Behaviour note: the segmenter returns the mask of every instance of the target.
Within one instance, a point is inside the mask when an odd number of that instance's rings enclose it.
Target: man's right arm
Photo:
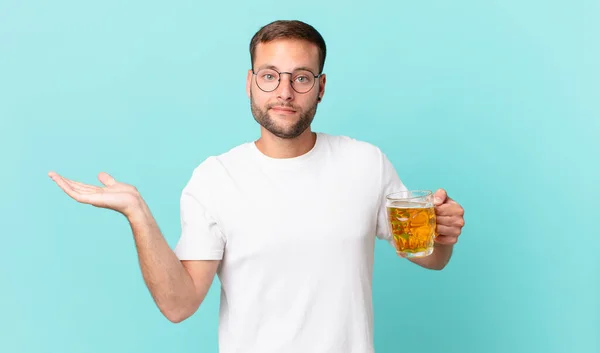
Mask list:
[[[133,232],[139,263],[144,280],[156,304],[163,315],[175,323],[181,322],[195,313],[204,299],[214,279],[220,260],[204,260],[180,261],[177,257],[164,238],[155,220],[145,202],[140,198],[139,204],[127,217]]]
[[[78,202],[117,211],[127,218],[132,228],[139,261],[144,280],[161,312],[172,322],[180,322],[192,315],[199,307],[206,295],[215,276],[220,260],[194,261],[180,261],[174,251],[170,249],[147,205],[137,190],[134,186],[116,181],[113,177],[104,172],[99,173],[98,178],[104,187],[90,185],[71,180],[51,171],[47,174],[65,193]]]

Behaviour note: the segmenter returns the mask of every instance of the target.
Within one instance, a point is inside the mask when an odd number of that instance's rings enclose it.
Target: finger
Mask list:
[[[446,203],[453,204],[458,204],[457,202],[450,197],[447,197],[446,199]]]
[[[73,183],[78,183],[55,174],[52,177],[53,181],[69,196],[75,200],[81,203],[96,205],[100,205],[102,202],[102,193],[95,192],[91,191],[82,190],[77,187],[73,187]]]
[[[107,173],[103,172],[100,172],[102,173],[99,173],[98,178],[104,185],[108,186],[112,186],[116,184],[116,182],[114,178]]]
[[[438,189],[434,194],[434,205],[440,205],[444,203],[446,201],[447,195],[446,191],[443,189]]]
[[[75,181],[64,177],[55,172],[52,171],[48,173],[48,175],[52,180],[59,178],[63,180],[71,186],[74,190],[79,191],[90,191],[97,192],[100,188],[96,186],[86,184]]]
[[[83,203],[88,204],[99,207],[104,207],[105,203],[105,199],[103,194],[99,193],[79,193],[78,196],[77,201]]]
[[[464,215],[464,211],[462,207],[458,204],[456,203],[446,203],[448,204],[443,204],[435,207],[436,215],[439,216],[457,216],[461,217]]]
[[[439,225],[452,226],[457,227],[461,227],[461,228],[465,226],[464,218],[456,216],[437,216],[436,219],[436,223]]]
[[[75,189],[73,189],[72,185],[65,180],[64,178],[57,174],[52,174],[51,178],[67,195],[76,200],[79,201],[80,195]]]
[[[446,236],[457,237],[461,234],[461,229],[458,227],[454,227],[437,224],[436,226],[436,230],[437,234],[441,236]]]
[[[439,235],[441,236],[438,236],[433,240],[437,243],[445,245],[451,245],[456,244],[458,240],[456,237],[445,236]]]
[[[61,176],[54,172],[49,172],[51,173],[48,173],[49,176],[63,191],[67,192],[67,191],[71,192],[75,191],[72,188],[71,184],[67,183],[65,179]]]
[[[70,184],[73,189],[79,192],[86,193],[95,193],[103,191],[99,187],[82,183],[72,180],[63,177],[63,178],[66,182]]]

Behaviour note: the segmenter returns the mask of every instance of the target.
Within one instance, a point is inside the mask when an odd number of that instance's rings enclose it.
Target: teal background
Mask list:
[[[258,137],[258,127],[251,116],[244,84],[249,63],[248,42],[258,27],[276,19],[301,19],[317,27],[328,43],[326,94],[315,119],[314,130],[347,135],[374,143],[386,152],[410,188],[445,188],[466,210],[466,225],[450,265],[441,272],[427,271],[398,258],[384,242],[377,243],[374,286],[376,352],[550,352],[589,353],[600,351],[599,235],[598,225],[600,128],[600,3],[596,1],[453,1],[283,2],[261,0],[247,3],[182,1],[158,2],[136,1],[0,1],[0,213],[2,229],[0,253],[0,352],[217,352],[218,280],[195,316],[176,326],[161,316],[143,283],[129,227],[121,214],[76,203],[65,195],[46,175],[50,169],[80,181],[97,184],[96,174],[102,170],[138,187],[151,208],[171,246],[179,237],[179,196],[194,167],[207,157]]]

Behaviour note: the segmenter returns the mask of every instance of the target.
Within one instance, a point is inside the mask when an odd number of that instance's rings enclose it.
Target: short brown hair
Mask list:
[[[324,40],[320,33],[313,27],[301,21],[295,20],[279,20],[270,23],[260,28],[260,29],[253,37],[250,43],[250,48],[251,64],[253,68],[254,63],[256,46],[260,43],[264,43],[279,39],[296,39],[305,40],[316,45],[319,50],[319,70],[318,74],[322,73],[325,61],[326,53],[326,45]]]

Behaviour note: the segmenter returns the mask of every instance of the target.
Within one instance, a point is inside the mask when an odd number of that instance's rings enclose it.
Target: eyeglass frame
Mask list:
[[[281,83],[281,78],[282,74],[289,74],[291,78],[294,74],[290,72],[279,72],[278,70],[271,68],[266,67],[257,71],[266,70],[271,70],[277,72],[279,76],[278,81],[278,83],[273,90],[267,91],[261,88],[256,79],[255,80],[257,87],[262,91],[267,93],[275,91],[279,86]],[[299,94],[304,94],[309,92],[314,88],[316,81],[325,73],[321,73],[317,75],[315,75],[311,70],[305,69],[301,69],[301,71],[305,71],[310,72],[313,76],[314,79],[313,84],[310,89],[304,92],[300,92],[295,89],[293,83],[293,82],[290,78],[290,85],[294,91],[298,93]],[[257,76],[258,72],[255,72],[253,67],[252,72],[253,76]]]

